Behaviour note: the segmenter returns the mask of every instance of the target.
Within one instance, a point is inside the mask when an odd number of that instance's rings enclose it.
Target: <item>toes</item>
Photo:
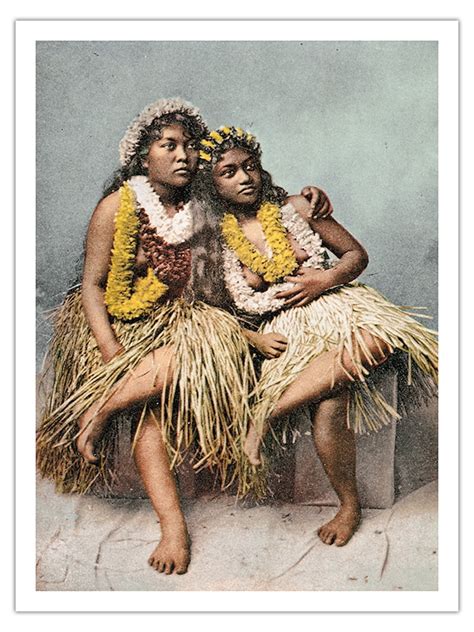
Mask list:
[[[95,462],[98,460],[96,454],[95,456],[94,448],[94,444],[90,439],[88,440],[87,440],[84,446],[83,453],[84,458],[89,462]]]
[[[177,566],[175,570],[176,574],[181,575],[186,573],[187,571],[187,564],[182,565],[178,566]]]
[[[351,538],[354,532],[355,531],[349,530],[345,530],[340,533],[339,534],[335,542],[336,546],[344,546]]]
[[[148,563],[158,572],[167,575],[171,575],[172,573],[181,574],[186,574],[189,563],[189,556],[180,551],[176,556],[171,551],[167,551],[163,549],[159,550],[155,549],[149,558]]]
[[[325,544],[329,545],[333,544],[334,541],[336,537],[336,534],[325,526],[322,526],[318,534],[320,538]]]
[[[160,567],[160,566],[162,563],[160,559],[154,555],[152,555],[149,559],[148,561],[149,563],[156,571],[161,572]]]
[[[98,462],[98,458],[94,453],[93,447],[88,440],[84,443],[78,440],[76,445],[78,450],[84,459],[90,464],[95,464]]]
[[[175,570],[176,574],[182,574],[186,573],[189,565],[190,560],[188,556],[184,558],[182,557],[176,562],[175,566]]]

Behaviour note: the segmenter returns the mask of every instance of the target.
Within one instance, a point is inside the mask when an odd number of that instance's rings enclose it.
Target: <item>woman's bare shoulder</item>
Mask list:
[[[101,199],[95,208],[90,219],[88,233],[90,235],[99,235],[103,232],[109,233],[113,232],[115,217],[120,205],[120,195],[118,191],[116,191]]]
[[[115,213],[119,206],[120,202],[120,191],[114,191],[114,192],[101,199],[97,205],[95,210],[100,214],[106,214]]]
[[[109,222],[113,220],[120,205],[120,195],[119,191],[115,191],[100,200],[94,210],[91,218],[91,222],[98,223]]]

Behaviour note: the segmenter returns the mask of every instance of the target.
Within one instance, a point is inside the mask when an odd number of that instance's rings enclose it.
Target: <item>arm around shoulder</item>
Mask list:
[[[301,194],[288,197],[287,202],[291,203],[300,216],[307,221],[312,230],[320,236],[325,247],[339,258],[338,265],[328,272],[328,276],[334,277],[331,282],[335,285],[348,282],[354,279],[362,273],[369,263],[368,253],[362,245],[354,236],[332,217],[313,219],[311,215],[311,208],[309,203]]]
[[[291,195],[286,198],[285,203],[290,203],[302,218],[309,222],[312,215],[313,210],[310,203],[307,198],[302,195]]]

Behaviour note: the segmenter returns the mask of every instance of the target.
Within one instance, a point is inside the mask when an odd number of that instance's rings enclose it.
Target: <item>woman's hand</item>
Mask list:
[[[274,359],[280,356],[287,348],[287,341],[286,337],[280,334],[272,332],[265,334],[261,334],[257,332],[248,332],[252,335],[247,335],[250,344],[260,352],[266,359]]]
[[[301,267],[298,271],[295,276],[286,276],[284,280],[295,284],[292,289],[280,292],[274,296],[279,299],[285,299],[285,306],[302,307],[318,297],[332,286],[329,276],[325,270],[318,270],[310,268],[305,268]]]
[[[329,217],[333,212],[333,207],[327,194],[320,188],[313,186],[307,186],[302,189],[301,194],[304,197],[309,201],[312,210],[311,219],[323,219]]]
[[[101,350],[102,358],[105,364],[109,363],[111,361],[116,357],[124,353],[125,349],[120,343],[117,342],[109,345]]]

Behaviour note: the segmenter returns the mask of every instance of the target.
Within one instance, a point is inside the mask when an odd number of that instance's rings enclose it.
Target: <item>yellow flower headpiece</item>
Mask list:
[[[249,150],[258,157],[262,156],[259,143],[252,134],[238,127],[228,126],[222,126],[216,130],[211,131],[200,143],[201,147],[200,152],[200,158],[201,166],[212,163],[214,158],[222,149],[222,145],[226,146],[226,142],[231,141],[231,146],[235,145]]]

